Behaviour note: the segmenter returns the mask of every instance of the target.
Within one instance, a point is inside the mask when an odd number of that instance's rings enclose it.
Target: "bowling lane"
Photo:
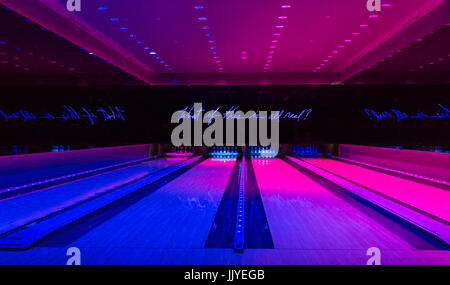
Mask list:
[[[450,191],[438,188],[396,176],[383,173],[356,165],[332,159],[320,158],[322,159],[303,159],[304,161],[338,175],[387,196],[395,199],[409,205],[440,218],[450,222]]]
[[[183,160],[169,159],[157,159],[114,171],[93,176],[76,181],[62,184],[6,199],[0,201],[0,234],[20,226],[47,215],[78,202],[84,200],[97,194],[133,181],[154,172],[172,165]]]
[[[411,231],[377,211],[353,198],[347,193],[338,189],[328,189],[322,185],[327,185],[324,181],[319,183],[280,159],[264,160],[253,159],[252,162],[266,213],[275,248],[282,249],[340,250],[365,249],[372,247],[394,250],[405,250],[417,248],[426,249],[435,249],[435,247],[416,233]]]
[[[38,169],[30,171],[17,171],[10,173],[5,172],[0,174],[0,189],[4,189],[16,186],[24,185],[62,176],[79,172],[101,168],[118,164],[126,162],[122,159],[122,160],[117,159],[115,160],[106,160],[98,161],[87,163],[77,163],[41,169]]]
[[[75,240],[71,244],[78,247],[104,247],[113,248],[120,247],[127,248],[140,247],[147,248],[182,249],[203,248],[231,174],[235,160],[222,160],[207,159],[185,173],[116,215],[112,217]]]

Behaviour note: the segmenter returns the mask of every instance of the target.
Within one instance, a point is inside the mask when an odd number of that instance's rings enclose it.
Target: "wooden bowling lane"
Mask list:
[[[322,185],[327,185],[324,181],[318,182],[287,163],[279,159],[253,159],[252,161],[270,228],[275,248],[280,249],[325,250],[363,250],[371,247],[392,250],[435,249],[435,244],[426,240],[419,234],[405,227],[390,217],[373,209],[368,205],[358,201],[343,191],[330,190]]]
[[[107,173],[97,175],[76,181],[62,184],[0,201],[0,234],[38,219],[46,216],[61,209],[88,198],[94,195],[122,185],[179,162],[179,160],[167,159],[157,159]]]
[[[143,248],[170,249],[203,248],[233,168],[235,160],[208,159],[188,171],[149,195],[105,221],[101,224],[74,240],[71,245],[80,247],[123,248]]]
[[[384,173],[353,164],[332,159],[323,158],[319,159],[303,159],[304,161],[359,184],[375,191],[430,214],[443,220],[450,222],[450,193],[449,189],[443,189],[420,183],[415,181]]]

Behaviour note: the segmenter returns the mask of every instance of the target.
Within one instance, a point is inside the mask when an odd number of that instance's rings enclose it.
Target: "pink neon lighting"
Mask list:
[[[362,167],[330,159],[302,159],[316,166],[329,171],[359,184],[382,194],[390,197],[447,221],[450,221],[450,192],[448,191],[406,179],[382,173]]]
[[[395,230],[384,226],[378,220],[339,197],[320,184],[279,159],[266,160],[258,159],[252,159],[252,163],[274,243],[276,248],[319,249],[324,250],[328,249],[369,247],[374,243],[383,248],[411,249],[412,246],[398,237]],[[339,263],[338,259],[324,262],[334,262]],[[296,221],[296,226],[292,226],[292,221]],[[373,236],[369,233],[378,233]]]
[[[173,152],[171,153],[166,153],[167,156],[193,156],[194,154],[195,153],[187,152]]]

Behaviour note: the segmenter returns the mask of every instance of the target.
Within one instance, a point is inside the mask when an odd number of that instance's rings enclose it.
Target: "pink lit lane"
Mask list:
[[[434,248],[414,234],[388,218],[349,196],[342,191],[337,193],[326,188],[290,165],[280,159],[270,160],[263,160],[253,159],[252,162],[266,213],[275,248],[280,249],[325,250],[366,250],[371,247],[389,250],[412,250],[417,248],[428,249]]]
[[[106,191],[134,181],[156,171],[167,167],[183,160],[165,159],[157,159],[107,173],[97,175],[80,180],[54,186],[44,189],[0,201],[0,234],[26,224],[62,209]]]
[[[152,194],[145,197],[86,233],[71,243],[80,247],[115,248],[180,249],[202,249],[205,243],[236,160],[220,160],[208,159],[162,187]]]
[[[331,159],[324,159],[302,159],[304,161],[359,184],[372,190],[428,213],[446,221],[450,223],[450,191],[438,188],[403,178],[379,172],[352,164]]]

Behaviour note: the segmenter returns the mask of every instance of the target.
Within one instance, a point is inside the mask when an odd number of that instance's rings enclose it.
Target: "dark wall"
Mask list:
[[[240,106],[238,110],[264,110],[271,111],[284,110],[280,127],[280,138],[282,143],[341,143],[375,145],[439,145],[448,146],[450,142],[450,113],[444,109],[450,107],[449,86],[423,86],[215,86],[201,87],[185,86],[163,87],[62,87],[4,88],[0,89],[0,130],[2,135],[0,145],[2,154],[8,152],[13,145],[27,145],[30,150],[42,150],[54,144],[70,145],[74,148],[82,148],[92,146],[107,146],[156,142],[170,142],[170,134],[175,125],[170,123],[172,113],[198,102],[203,103],[203,109],[210,110],[219,108],[223,113],[233,107]],[[307,109],[313,109],[308,117],[303,116],[300,120],[283,118],[289,111],[291,116]],[[98,118],[85,117],[90,112]],[[106,112],[99,111],[101,107]]]

